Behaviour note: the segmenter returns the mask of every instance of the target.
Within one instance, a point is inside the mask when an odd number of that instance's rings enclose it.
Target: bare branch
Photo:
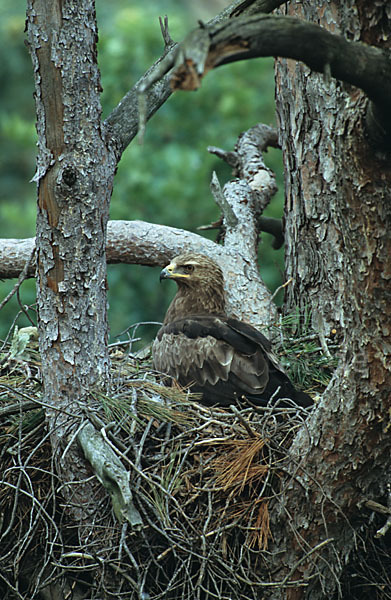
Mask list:
[[[223,160],[229,165],[232,167],[237,167],[238,163],[238,159],[235,152],[228,151],[224,151],[223,149],[213,146],[208,146],[207,151],[217,156],[222,160]]]
[[[129,475],[113,450],[110,446],[109,442],[105,436],[104,427],[99,434],[91,423],[85,423],[77,434],[77,438],[83,450],[85,456],[89,461],[97,477],[102,484],[108,491],[112,501],[114,513],[119,521],[128,521],[134,530],[139,530],[142,526],[143,522],[140,514],[134,505],[132,497],[132,493],[129,484]]]
[[[35,243],[32,247],[30,254],[28,258],[25,262],[24,266],[18,277],[16,284],[6,297],[0,302],[0,311],[8,301],[12,298],[14,294],[18,292],[21,285],[26,278],[30,277],[29,273],[31,270],[35,270],[35,263],[34,259],[36,250]]]
[[[212,178],[210,185],[210,189],[216,202],[220,208],[224,216],[225,221],[229,226],[234,227],[238,224],[238,219],[224,195],[219,181],[215,171],[213,171]]]
[[[240,255],[196,234],[180,229],[138,221],[109,221],[108,226],[108,239],[106,249],[107,263],[112,264],[120,263],[131,264],[140,264],[150,266],[162,266],[170,261],[173,256],[181,253],[185,249],[206,254],[215,259],[230,275],[231,281],[235,281],[231,290],[227,288],[228,300],[231,313],[252,323],[269,325],[275,312],[270,305],[270,294],[257,274],[254,279],[253,267]],[[14,277],[18,276],[35,244],[34,237],[24,240],[0,240],[0,277]],[[2,258],[10,248],[13,252],[14,262],[12,271],[8,262],[7,272],[2,271]],[[27,277],[33,277],[35,272],[33,268],[29,268]]]
[[[203,74],[220,65],[256,57],[279,56],[302,61],[313,70],[346,82],[362,89],[372,102],[367,115],[369,131],[379,142],[383,137],[383,144],[390,145],[391,119],[389,108],[391,101],[391,61],[388,51],[358,42],[348,41],[344,37],[333,34],[317,25],[286,16],[273,16],[262,14],[256,14],[249,17],[240,17],[206,27],[210,38],[210,45],[207,59],[203,58],[201,67],[205,64]],[[190,72],[185,76],[185,65],[178,65],[172,76],[173,88],[186,90],[197,89],[199,82],[194,87]],[[200,44],[204,47],[206,37],[205,28],[192,31],[192,43],[196,45],[197,31],[200,38]],[[199,70],[198,65],[192,63],[192,70]]]
[[[259,124],[240,135],[233,152],[228,154],[235,158],[235,179],[227,183],[222,190],[215,174],[212,179],[211,190],[222,211],[224,219],[224,247],[195,234],[179,229],[136,221],[112,221],[108,223],[106,249],[106,262],[111,263],[123,263],[162,266],[186,249],[207,254],[218,262],[224,270],[230,272],[230,286],[226,289],[229,309],[232,314],[253,323],[268,326],[275,321],[277,316],[275,307],[259,273],[257,258],[259,235],[259,217],[277,190],[274,174],[264,164],[262,153],[269,145],[277,145],[276,131],[268,126]],[[35,239],[25,240],[0,240],[0,277],[18,276],[26,261],[24,254],[17,256],[19,248],[32,252]],[[31,268],[26,271],[27,276],[34,276]],[[7,259],[7,253],[13,256],[12,264]],[[6,268],[2,271],[3,260]]]
[[[116,155],[119,160],[123,152],[137,134],[139,127],[138,103],[140,88],[144,89],[145,99],[140,101],[145,102],[145,115],[143,119],[147,122],[172,94],[170,70],[175,64],[177,55],[179,51],[179,44],[174,44],[169,51],[165,51],[162,57],[157,60],[123,98],[106,119],[107,134],[115,148]],[[211,27],[230,19],[234,11],[239,8],[242,15],[252,14],[251,5],[247,8],[242,6],[242,0],[236,0],[224,9],[205,25]],[[276,3],[269,0],[257,0],[256,4],[265,8],[258,9],[264,12],[272,11]]]
[[[159,21],[163,39],[165,44],[165,50],[169,50],[175,43],[171,37],[168,26],[168,18],[166,14],[164,17],[164,22],[162,18],[163,17],[159,17]]]

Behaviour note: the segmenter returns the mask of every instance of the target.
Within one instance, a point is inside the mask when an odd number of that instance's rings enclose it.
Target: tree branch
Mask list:
[[[149,120],[166,101],[172,93],[170,69],[175,65],[177,56],[184,43],[172,45],[171,50],[167,48],[162,57],[157,60],[122,99],[105,121],[108,136],[114,147],[118,162],[126,148],[137,134],[139,127],[139,116],[138,103],[140,88],[145,92],[145,121]],[[208,22],[207,27],[213,27],[231,18],[237,9],[243,15],[252,14],[254,10],[265,12],[270,12],[284,2],[275,0],[256,0],[251,4],[240,0],[236,0],[224,9],[215,17]]]
[[[83,450],[85,456],[90,463],[98,479],[107,490],[111,498],[114,512],[119,522],[128,521],[134,530],[140,530],[143,524],[141,516],[134,504],[132,494],[129,483],[129,475],[113,450],[101,434],[105,431],[98,432],[91,423],[87,422],[79,432],[77,438]]]
[[[259,234],[259,218],[277,190],[274,173],[265,166],[262,153],[271,145],[278,146],[276,130],[263,124],[258,124],[240,135],[233,152],[227,152],[213,147],[208,150],[217,155],[233,167],[234,179],[226,184],[221,191],[216,176],[212,180],[212,191],[223,213],[225,231],[224,232],[224,244],[231,252],[234,250],[247,259],[251,265],[257,265],[257,253]],[[258,276],[258,272],[253,274],[254,278]]]
[[[348,41],[341,36],[332,34],[317,25],[286,16],[273,16],[263,14],[247,17],[241,17],[205,27],[209,37],[209,51],[203,59],[203,75],[215,67],[232,62],[258,57],[279,56],[302,61],[313,70],[335,78],[356,86],[363,90],[372,102],[367,113],[367,123],[372,139],[382,140],[383,145],[390,146],[391,118],[389,107],[391,103],[391,61],[388,51],[361,43]],[[194,82],[193,73],[199,70],[199,66],[193,62],[184,61],[174,69],[171,86],[175,89],[190,90],[198,88],[202,73],[198,78],[198,84]],[[192,31],[192,56],[196,56],[194,46],[197,42],[197,31],[205,44],[205,28]]]
[[[126,263],[156,266],[162,266],[186,249],[207,254],[216,260],[229,275],[229,283],[226,287],[229,313],[255,324],[271,325],[276,320],[276,310],[271,297],[260,276],[257,262],[260,216],[277,190],[274,174],[264,164],[262,152],[270,145],[277,145],[277,132],[272,128],[262,124],[258,124],[240,135],[233,152],[217,151],[218,155],[234,164],[234,180],[227,182],[222,190],[216,176],[212,178],[212,192],[223,213],[224,233],[224,247],[195,234],[179,229],[136,221],[112,221],[108,223],[106,249],[106,262],[111,263]],[[26,266],[36,241],[32,238],[28,240],[0,240],[0,277],[16,277],[23,268],[24,276],[34,276],[33,265]]]
[[[112,264],[121,263],[163,267],[176,255],[184,251],[185,249],[206,254],[216,260],[229,275],[231,284],[227,289],[229,309],[231,313],[254,324],[269,325],[274,316],[274,305],[270,303],[270,293],[257,276],[254,280],[251,265],[238,254],[196,234],[180,229],[138,221],[109,221],[108,226],[108,238],[106,250],[107,263]],[[33,237],[25,240],[0,239],[0,277],[7,278],[17,277],[31,255],[36,241]],[[28,269],[27,277],[35,277],[35,266]],[[6,257],[10,251],[13,257],[12,264]]]

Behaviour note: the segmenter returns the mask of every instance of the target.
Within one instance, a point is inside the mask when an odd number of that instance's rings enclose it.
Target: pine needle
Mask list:
[[[265,464],[261,464],[262,456],[261,451],[266,442],[260,437],[252,438],[233,440],[229,440],[221,443],[228,449],[216,457],[211,464],[211,468],[216,472],[216,484],[225,491],[230,489],[235,493],[239,494],[242,493],[246,485],[254,485],[263,479],[267,472],[269,467]]]

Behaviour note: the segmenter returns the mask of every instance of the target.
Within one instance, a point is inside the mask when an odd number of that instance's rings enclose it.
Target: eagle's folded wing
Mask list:
[[[252,395],[261,394],[267,385],[269,378],[268,360],[265,354],[268,341],[260,334],[247,325],[241,333],[241,322],[234,321],[235,329],[224,319],[218,316],[195,316],[179,319],[162,327],[158,334],[153,347],[154,361],[156,368],[174,377],[183,385],[196,384],[195,391],[207,388],[208,395],[226,395],[227,402],[245,394]],[[246,333],[253,333],[252,340]]]

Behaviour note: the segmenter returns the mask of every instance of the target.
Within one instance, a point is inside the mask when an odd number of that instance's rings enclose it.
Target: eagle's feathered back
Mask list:
[[[220,267],[212,260],[206,256],[189,252],[178,256],[162,271],[160,277],[174,279],[178,285],[178,291],[168,309],[162,327],[159,331],[153,345],[154,368],[177,379],[180,384],[202,394],[202,401],[206,404],[230,405],[244,396],[256,404],[265,404],[274,393],[276,398],[287,397],[306,407],[313,402],[308,395],[296,390],[273,356],[269,340],[253,327],[241,321],[227,317],[225,310],[224,278]]]

